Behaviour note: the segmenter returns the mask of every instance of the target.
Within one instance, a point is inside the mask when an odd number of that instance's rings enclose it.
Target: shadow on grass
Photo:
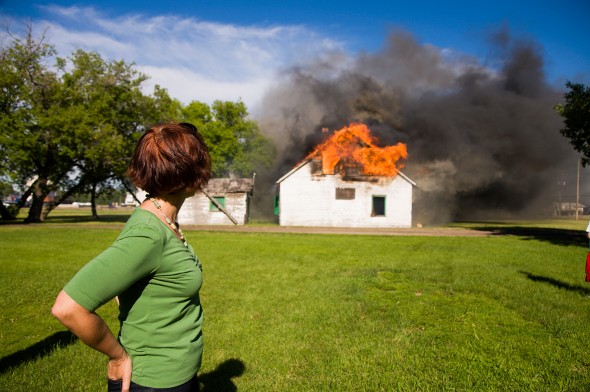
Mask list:
[[[126,223],[131,214],[126,214],[111,214],[99,215],[98,218],[94,218],[90,215],[85,214],[75,215],[66,215],[48,216],[42,223],[35,223],[25,222],[24,219],[4,220],[0,220],[0,225],[21,225],[42,224],[46,223],[57,224],[70,224],[94,222],[99,223]]]
[[[525,271],[519,271],[523,274],[529,279],[535,282],[540,282],[549,284],[554,286],[558,288],[577,293],[581,295],[588,296],[590,295],[590,288],[585,287],[576,285],[572,285],[568,283],[560,281],[556,279],[548,277],[536,275]]]
[[[222,363],[214,370],[199,376],[199,382],[202,386],[199,392],[234,392],[238,390],[236,385],[233,383],[232,378],[241,376],[245,370],[245,365],[241,360],[235,359],[229,359]]]
[[[94,222],[117,223],[125,223],[129,218],[131,214],[117,214],[101,215],[99,214],[98,218],[94,218],[90,215],[82,215],[60,216],[48,216],[45,221],[47,223],[71,223]]]
[[[570,246],[577,246],[588,247],[589,242],[585,232],[577,230],[550,228],[527,227],[519,226],[482,226],[473,228],[476,230],[491,231],[495,235],[511,235],[521,237],[525,240],[536,240],[546,242],[557,245]]]
[[[4,357],[0,359],[0,374],[2,374],[13,368],[17,367],[24,363],[42,358],[50,354],[55,350],[61,347],[69,346],[77,341],[77,337],[68,331],[60,331],[25,349]]]

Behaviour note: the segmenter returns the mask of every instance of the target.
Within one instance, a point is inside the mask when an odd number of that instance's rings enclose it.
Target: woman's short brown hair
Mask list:
[[[167,123],[154,126],[145,132],[139,140],[127,171],[128,176],[135,186],[145,191],[152,196],[156,196],[164,194],[173,194],[192,187],[203,188],[211,178],[211,159],[206,144],[194,125],[187,123]]]

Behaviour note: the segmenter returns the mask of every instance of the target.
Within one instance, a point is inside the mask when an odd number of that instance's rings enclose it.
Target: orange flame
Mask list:
[[[361,167],[363,175],[383,176],[394,177],[403,166],[399,159],[406,159],[408,155],[406,145],[402,143],[381,148],[376,146],[377,139],[371,135],[368,127],[363,124],[352,124],[348,127],[345,127],[337,131],[327,140],[318,146],[308,157],[322,155],[322,170],[324,174],[333,174],[338,163],[344,167]]]

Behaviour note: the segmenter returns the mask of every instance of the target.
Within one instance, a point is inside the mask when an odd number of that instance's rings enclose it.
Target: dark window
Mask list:
[[[385,216],[385,196],[373,196],[372,199],[372,211],[371,215],[374,216]]]
[[[225,208],[225,197],[221,196],[223,197],[213,197],[217,203],[218,205],[217,205],[212,201],[210,201],[210,206],[209,210],[212,211],[220,211],[220,210],[218,206],[219,204],[222,208]]]
[[[336,188],[336,199],[339,200],[354,200],[355,198],[355,188]]]

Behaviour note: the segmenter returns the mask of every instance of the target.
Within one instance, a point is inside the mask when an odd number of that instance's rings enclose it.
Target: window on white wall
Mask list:
[[[384,196],[373,196],[372,199],[372,209],[371,216],[384,216],[386,215],[385,204],[386,197]]]
[[[214,212],[215,211],[220,211],[220,210],[218,206],[219,204],[222,208],[225,208],[225,197],[223,196],[219,197],[213,197],[217,203],[218,205],[217,205],[212,201],[210,201],[210,206],[209,210]]]
[[[355,188],[336,188],[336,200],[354,200],[355,198]]]

